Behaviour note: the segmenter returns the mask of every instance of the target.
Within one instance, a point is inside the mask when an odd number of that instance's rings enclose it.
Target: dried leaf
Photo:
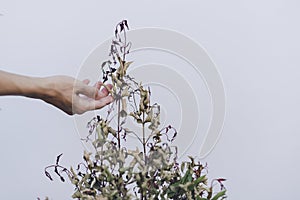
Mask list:
[[[48,173],[50,172],[45,171],[45,174],[52,182],[53,180],[50,174]]]
[[[56,161],[56,165],[58,165],[60,158],[63,154],[62,152],[61,154],[57,156]]]

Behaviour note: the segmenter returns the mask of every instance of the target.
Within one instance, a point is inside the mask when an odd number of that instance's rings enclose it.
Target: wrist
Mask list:
[[[27,85],[22,92],[22,95],[25,96],[33,98],[45,100],[54,96],[53,92],[52,92],[54,87],[52,83],[48,80],[50,79],[46,77],[47,78],[28,77],[28,80],[25,82],[29,83]]]

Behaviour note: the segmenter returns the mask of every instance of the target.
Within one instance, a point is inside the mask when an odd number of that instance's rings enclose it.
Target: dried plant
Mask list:
[[[94,153],[84,151],[84,162],[79,163],[75,171],[72,167],[68,169],[58,164],[62,154],[57,157],[56,163],[45,168],[45,174],[51,181],[52,179],[48,169],[54,169],[54,172],[60,177],[61,181],[65,181],[63,174],[65,173],[75,187],[75,191],[72,197],[76,199],[90,200],[111,199],[188,199],[211,200],[225,199],[225,188],[223,184],[224,179],[214,179],[208,185],[207,170],[207,166],[195,161],[192,157],[189,157],[190,161],[179,163],[177,160],[177,147],[172,145],[172,141],[176,138],[177,132],[173,126],[160,127],[160,105],[157,103],[151,103],[151,93],[150,88],[146,88],[127,73],[127,69],[133,63],[126,61],[126,56],[130,51],[131,43],[127,41],[126,32],[129,28],[125,19],[116,26],[115,33],[115,39],[112,41],[109,55],[111,59],[102,63],[101,68],[103,76],[103,82],[110,82],[113,86],[111,89],[107,87],[107,89],[114,98],[114,102],[108,108],[106,116],[96,116],[87,125],[89,133],[84,140],[91,143],[94,148]],[[129,149],[126,143],[126,139],[132,139],[129,135],[134,136],[139,141],[141,149]],[[140,132],[136,132],[127,127],[126,118],[132,118],[140,127]],[[215,183],[219,183],[220,188],[218,193],[213,190],[216,186]],[[115,126],[111,125],[114,118],[117,122]]]

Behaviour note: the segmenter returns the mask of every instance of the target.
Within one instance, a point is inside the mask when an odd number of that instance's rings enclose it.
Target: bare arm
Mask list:
[[[71,77],[65,76],[56,76],[41,78],[24,76],[10,73],[6,72],[0,70],[0,95],[16,95],[39,99],[43,100],[48,103],[49,103],[62,110],[66,113],[70,115],[75,114],[81,114],[89,110],[99,109],[112,102],[113,98],[110,96],[108,91],[104,87],[101,91],[100,89],[103,84],[99,82],[94,85],[94,87],[88,86],[89,80],[79,81]],[[112,87],[109,84],[108,87]]]

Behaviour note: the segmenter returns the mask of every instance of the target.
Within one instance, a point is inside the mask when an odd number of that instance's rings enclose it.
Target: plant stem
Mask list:
[[[127,44],[126,37],[126,31],[124,28],[124,36],[125,42],[123,56],[123,61],[125,61],[126,51],[126,44],[127,46],[126,42]]]
[[[121,102],[121,99],[119,99],[117,103],[118,105],[118,112],[117,110],[118,114],[118,123],[117,121],[118,125],[117,124],[118,128],[117,135],[118,145],[118,149],[120,150],[121,145],[120,142],[121,144],[120,137],[120,108],[121,104],[120,106]],[[119,92],[120,94],[121,97],[121,91]]]
[[[103,165],[103,144],[101,147],[101,152],[100,156],[101,166]]]
[[[143,119],[142,126],[143,140],[143,150],[144,152],[145,166],[147,163],[146,148],[146,144],[145,131],[145,112],[143,112]]]
[[[143,150],[144,154],[145,166],[147,163],[146,149],[146,145],[145,130],[145,113],[143,110],[143,118],[142,125],[143,141]],[[144,194],[144,190],[142,187],[141,189],[141,200],[144,200],[145,198],[143,192]]]

